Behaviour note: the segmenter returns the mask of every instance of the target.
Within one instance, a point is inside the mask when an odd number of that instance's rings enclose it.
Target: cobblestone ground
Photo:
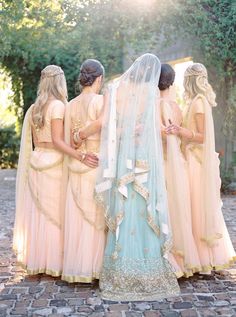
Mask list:
[[[177,297],[154,302],[118,302],[102,301],[99,296],[98,284],[89,285],[76,283],[71,285],[62,281],[58,278],[54,278],[44,275],[40,275],[29,277],[25,275],[25,271],[15,264],[15,258],[11,250],[12,232],[14,217],[14,199],[15,171],[11,170],[5,171],[0,169],[0,317],[13,316],[17,317],[22,316],[31,316],[36,317],[43,316],[58,317],[69,316],[74,317],[79,316],[104,317],[175,317],[179,316],[183,317],[208,316],[236,316],[236,267],[208,276],[201,276],[197,275],[189,279],[180,279],[181,295]],[[236,197],[224,197],[224,215],[232,238],[236,248]]]

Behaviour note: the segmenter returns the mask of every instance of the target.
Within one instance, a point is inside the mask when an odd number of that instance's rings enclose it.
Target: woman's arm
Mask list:
[[[95,155],[87,154],[82,153],[77,151],[68,145],[64,140],[64,129],[63,120],[61,119],[53,119],[51,122],[52,141],[56,149],[57,149],[63,153],[68,155],[82,162],[86,165],[92,168],[97,167],[98,165],[98,159]]]
[[[196,124],[197,132],[192,131],[188,129],[172,124],[166,128],[166,134],[174,134],[178,135],[187,141],[189,141],[201,144],[204,142],[204,128],[205,124],[204,119],[204,113],[202,112],[196,112],[194,116],[194,117]],[[202,104],[202,100],[198,98],[193,106],[197,108],[195,109],[202,109],[203,105]]]
[[[99,118],[91,123],[91,124],[84,128],[79,131],[79,135],[80,139],[84,140],[85,139],[92,135],[101,131],[102,123],[102,117],[99,117]]]

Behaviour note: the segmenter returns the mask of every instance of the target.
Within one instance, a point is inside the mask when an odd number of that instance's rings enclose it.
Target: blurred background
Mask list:
[[[148,52],[156,54],[162,62],[170,63],[175,68],[176,76],[175,88],[177,101],[183,108],[183,74],[187,66],[193,62],[201,62],[208,68],[210,81],[217,95],[218,106],[214,111],[216,138],[216,150],[220,153],[221,163],[222,188],[224,192],[235,187],[236,175],[236,91],[235,87],[236,77],[236,2],[232,0],[80,0],[0,0],[0,168],[16,168],[22,120],[27,109],[34,102],[41,69],[50,64],[56,64],[61,66],[65,72],[68,86],[69,99],[73,98],[76,94],[75,86],[81,63],[88,58],[95,58],[101,61],[106,69],[106,81],[122,73],[132,63],[135,58],[143,53]]]

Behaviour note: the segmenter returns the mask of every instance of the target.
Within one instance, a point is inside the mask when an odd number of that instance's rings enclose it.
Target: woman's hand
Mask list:
[[[170,134],[179,135],[180,133],[180,131],[181,127],[177,125],[173,124],[169,125],[169,126],[165,128],[165,132],[166,134]]]
[[[98,167],[99,161],[98,157],[93,153],[86,153],[84,158],[81,162],[87,166],[91,168],[95,168]]]

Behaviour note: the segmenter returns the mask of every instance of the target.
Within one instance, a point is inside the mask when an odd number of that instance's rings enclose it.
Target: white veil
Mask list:
[[[170,248],[171,244],[171,234],[169,226],[166,189],[165,185],[160,116],[160,105],[158,85],[161,67],[161,63],[155,55],[149,54],[144,54],[136,60],[130,68],[119,78],[111,83],[108,87],[108,91],[105,97],[105,104],[103,128],[101,138],[100,167],[98,170],[98,175],[95,195],[98,202],[102,204],[105,210],[106,222],[109,230],[116,234],[116,242],[119,238],[119,227],[125,216],[123,206],[123,202],[129,198],[130,192],[127,185],[130,183],[136,194],[140,195],[146,200],[146,207],[140,220],[146,222],[160,239],[161,247],[164,256]],[[115,248],[114,255],[119,252]]]

